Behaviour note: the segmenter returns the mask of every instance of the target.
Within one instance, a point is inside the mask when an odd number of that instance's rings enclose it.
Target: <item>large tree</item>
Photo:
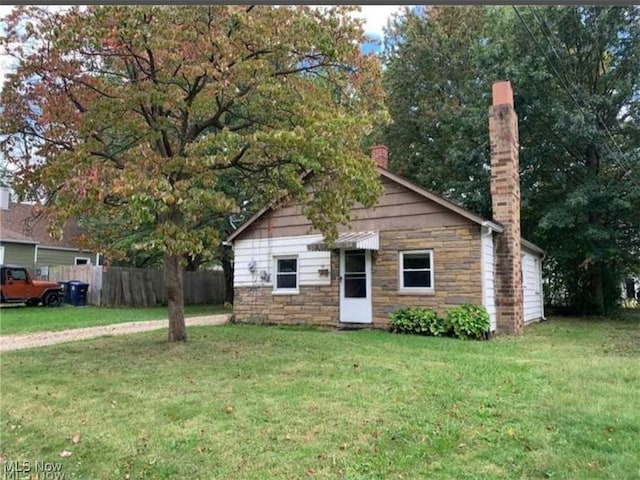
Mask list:
[[[489,175],[487,164],[488,139],[486,134],[487,94],[491,87],[486,81],[478,58],[485,27],[489,17],[486,7],[430,7],[406,8],[390,22],[385,39],[385,49],[383,53],[386,69],[383,82],[388,95],[387,102],[392,122],[384,127],[384,141],[390,148],[390,164],[393,169],[429,189],[439,192],[477,212],[486,216],[490,215],[491,204],[487,194]]]
[[[359,54],[363,35],[360,22],[347,15],[351,7],[323,9],[283,6],[90,6],[54,12],[42,7],[20,7],[7,17],[6,51],[17,60],[17,70],[9,75],[3,89],[0,124],[7,135],[1,151],[16,167],[16,189],[25,197],[34,189],[44,193],[57,226],[72,216],[111,219],[124,234],[146,228],[138,248],[162,252],[169,309],[169,341],[186,341],[182,288],[182,259],[216,247],[222,239],[213,222],[239,207],[221,184],[225,172],[231,171],[265,201],[300,201],[313,224],[330,238],[336,235],[335,224],[347,221],[353,203],[372,204],[380,190],[372,161],[361,150],[360,141],[383,110],[378,59]],[[102,236],[89,238],[93,246],[110,252],[117,245]]]
[[[525,134],[521,141],[529,168],[538,172],[528,190],[528,223],[532,232],[550,252],[555,276],[573,308],[583,313],[604,314],[612,308],[620,297],[620,285],[625,273],[640,266],[640,135],[638,130],[640,93],[640,7],[556,7],[516,9],[513,57],[522,61],[511,72],[518,74],[524,101],[537,107],[530,110],[524,122]],[[522,45],[527,40],[533,48],[526,52]],[[537,77],[527,73],[540,72]]]
[[[567,302],[573,310],[588,313],[603,313],[617,301],[621,277],[631,269],[640,269],[640,138],[638,126],[640,119],[640,9],[636,7],[562,7],[434,7],[403,12],[390,27],[390,42],[385,55],[387,66],[384,82],[390,87],[388,101],[392,122],[386,132],[387,141],[402,160],[392,159],[391,166],[407,172],[422,184],[448,196],[483,215],[489,214],[487,109],[491,82],[505,78],[513,83],[519,120],[523,235],[547,250],[548,277],[552,280],[557,301]]]

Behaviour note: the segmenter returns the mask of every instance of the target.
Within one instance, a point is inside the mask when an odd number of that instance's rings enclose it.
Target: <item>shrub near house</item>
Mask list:
[[[489,315],[485,307],[469,304],[465,304],[460,306],[448,309],[445,317],[440,317],[434,310],[416,307],[397,310],[390,315],[391,330],[397,333],[408,333],[435,336],[452,336],[462,339],[486,339],[490,328],[490,322]]]

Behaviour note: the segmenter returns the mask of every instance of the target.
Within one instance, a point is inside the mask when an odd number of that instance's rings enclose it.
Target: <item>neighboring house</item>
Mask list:
[[[492,331],[520,333],[524,324],[544,318],[541,264],[545,252],[520,237],[520,215],[517,124],[510,83],[500,82],[494,85],[494,103],[490,117],[492,161],[492,181],[493,221],[485,219],[388,171],[386,146],[379,145],[372,149],[372,157],[376,160],[384,193],[373,208],[355,207],[351,224],[338,227],[339,235],[334,245],[328,245],[296,205],[278,209],[264,208],[228,237],[235,251],[234,286],[235,293],[234,312],[237,321],[324,324],[334,326],[358,324],[370,324],[381,327],[387,326],[390,312],[409,306],[419,306],[433,309],[442,314],[450,307],[465,303],[484,305],[490,313]]]
[[[78,239],[82,233],[76,222],[67,222],[63,230],[63,239],[59,241],[52,238],[48,233],[48,226],[44,217],[33,217],[33,205],[21,203],[9,203],[8,190],[4,189],[0,196],[0,225],[0,263],[18,264],[26,267],[34,272],[37,277],[47,277],[49,266],[66,265],[97,264],[97,254],[79,248]]]

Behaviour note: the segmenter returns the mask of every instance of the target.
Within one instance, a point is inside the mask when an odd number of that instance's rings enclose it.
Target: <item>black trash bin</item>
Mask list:
[[[70,287],[70,282],[58,282],[59,284],[63,286],[63,291],[64,295],[63,298],[63,302],[67,304],[71,304]]]
[[[69,285],[71,304],[76,307],[81,306],[85,306],[87,299],[87,293],[89,286],[89,284],[79,281],[69,281]]]

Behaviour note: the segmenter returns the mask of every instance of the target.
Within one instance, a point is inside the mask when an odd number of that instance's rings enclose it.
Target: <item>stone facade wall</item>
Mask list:
[[[397,309],[409,306],[420,306],[433,309],[442,314],[450,307],[467,302],[480,305],[482,301],[480,226],[471,223],[453,226],[380,232],[380,249],[372,255],[373,326],[383,328],[388,326],[389,314]],[[339,253],[334,251],[332,257],[331,286],[301,286],[299,295],[273,295],[271,287],[243,287],[235,289],[234,313],[236,321],[297,324],[301,323],[334,326],[339,326]],[[399,251],[433,249],[434,255],[434,294],[407,294],[398,291],[399,273]]]
[[[301,324],[324,325],[339,325],[339,278],[339,256],[337,252],[331,252],[331,285],[325,286],[299,286],[299,294],[289,295],[273,295],[273,286],[238,287],[234,288],[234,319],[238,322],[263,323]]]
[[[443,315],[447,308],[464,303],[482,304],[480,226],[468,224],[456,226],[409,230],[380,232],[380,249],[374,257],[373,268],[373,321],[375,326],[387,326],[390,312],[404,307],[418,306],[432,309]],[[433,248],[434,262],[434,293],[407,294],[399,291],[399,252],[409,250],[421,250]]]

